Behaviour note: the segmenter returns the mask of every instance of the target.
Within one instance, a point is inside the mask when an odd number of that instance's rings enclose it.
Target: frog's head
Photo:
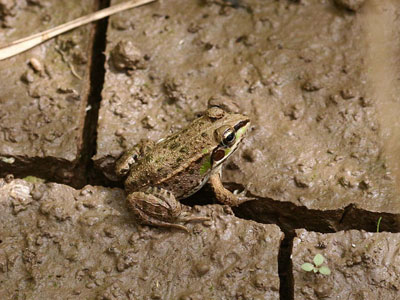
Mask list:
[[[208,166],[203,166],[200,172],[207,172],[210,168],[214,169],[220,165],[223,162],[235,151],[242,141],[250,123],[250,119],[244,115],[236,113],[229,113],[217,107],[213,107],[208,109],[205,116],[211,121],[209,130],[212,131],[214,141],[213,146],[209,151],[210,155],[209,154]]]

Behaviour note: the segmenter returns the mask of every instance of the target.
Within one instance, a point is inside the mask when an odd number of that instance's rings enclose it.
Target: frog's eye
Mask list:
[[[226,147],[233,145],[235,141],[236,137],[235,133],[235,129],[231,127],[227,126],[223,126],[219,128],[215,131],[215,132],[217,140],[220,141],[221,144]]]
[[[235,133],[233,129],[231,128],[224,133],[224,137],[222,141],[223,144],[227,146],[228,146],[232,145],[235,141]]]

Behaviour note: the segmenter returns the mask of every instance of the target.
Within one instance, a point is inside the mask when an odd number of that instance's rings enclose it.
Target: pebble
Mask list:
[[[14,179],[14,178],[13,174],[7,174],[5,177],[6,184],[7,183],[11,183]]]
[[[31,58],[29,61],[29,63],[32,68],[35,72],[40,73],[43,71],[43,66],[39,60],[35,58]]]
[[[86,288],[91,289],[97,286],[96,285],[96,284],[92,282],[87,284],[86,283]]]

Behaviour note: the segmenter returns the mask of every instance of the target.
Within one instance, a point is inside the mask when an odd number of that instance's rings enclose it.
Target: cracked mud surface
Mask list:
[[[382,299],[397,299],[400,288],[400,259],[399,255],[400,235],[391,233],[371,233],[353,230],[328,234],[324,234],[302,230],[296,230],[297,237],[293,240],[293,255],[294,299],[310,300],[315,299]],[[323,264],[328,265],[332,272],[329,277],[313,272],[305,272],[299,268],[305,262],[312,262],[313,258],[318,252],[328,259]]]
[[[89,73],[99,71],[99,59],[91,60],[92,27],[86,26],[57,38],[12,59],[0,62],[0,177],[12,172],[17,176],[35,175],[76,186],[104,181],[103,173],[112,178],[115,159],[141,139],[157,140],[183,127],[204,111],[210,98],[219,103],[228,100],[228,108],[250,115],[252,126],[243,144],[225,165],[223,179],[229,189],[246,189],[247,194],[257,199],[234,209],[235,217],[218,205],[189,208],[197,214],[212,215],[212,224],[190,224],[192,234],[139,227],[127,210],[122,189],[88,186],[81,190],[53,183],[32,185],[21,181],[0,182],[0,297],[36,299],[41,292],[49,298],[93,299],[289,299],[372,299],[376,298],[395,299],[400,288],[397,252],[400,205],[400,139],[398,67],[399,5],[396,0],[329,0],[273,1],[245,0],[159,0],[155,3],[109,17],[106,35],[101,36],[105,49],[104,80],[93,75],[93,84],[103,89],[101,96],[89,91]],[[61,15],[58,1],[0,0],[1,44],[24,35],[27,31],[43,29],[90,11],[99,3],[87,0],[79,7],[68,1],[70,15]],[[332,272],[330,276],[305,272],[300,267],[303,262],[311,262],[316,253],[323,254]],[[90,96],[100,103],[97,120],[87,117],[85,109],[97,109],[97,104],[88,108]],[[97,126],[97,135],[85,137],[85,115],[90,126]],[[213,196],[204,191],[196,196],[203,203],[213,203]],[[276,227],[260,223],[276,223],[287,235],[281,246],[282,233]],[[98,142],[88,151],[81,151],[96,138]],[[393,233],[367,233],[376,231],[379,219],[379,230]],[[91,152],[94,165],[86,164]]]
[[[89,79],[93,26],[89,25],[51,40],[20,55],[0,62],[0,123],[0,175],[5,176],[7,172],[22,176],[32,174],[47,178],[55,178],[59,181],[77,185],[82,179],[82,167],[77,173],[76,169],[82,150],[83,128],[90,84]],[[3,5],[3,25],[0,43],[4,44],[54,26],[92,11],[95,7],[95,0],[85,1],[2,1]],[[64,13],[68,9],[68,16]]]
[[[228,98],[234,100],[242,111],[250,116],[253,126],[244,144],[230,161],[225,171],[225,181],[245,187],[252,196],[270,200],[285,215],[285,205],[298,212],[292,216],[290,222],[307,223],[311,216],[303,212],[313,210],[325,214],[333,224],[324,224],[325,228],[339,228],[346,208],[376,213],[398,214],[400,210],[395,179],[392,173],[391,161],[386,158],[377,113],[376,99],[368,87],[370,82],[365,74],[368,67],[365,62],[368,46],[365,30],[357,15],[343,10],[328,1],[308,1],[304,3],[244,1],[236,8],[218,1],[176,1],[156,3],[136,10],[111,17],[107,33],[106,74],[99,117],[97,153],[93,160],[105,173],[109,173],[115,160],[125,150],[144,138],[156,140],[180,128],[194,118],[194,114],[203,111],[209,98]],[[268,214],[270,203],[266,200],[246,204],[246,211],[254,218],[267,223],[260,210]],[[397,229],[399,224],[391,217]],[[318,20],[318,26],[312,25]]]
[[[194,215],[212,217],[204,224],[187,224],[190,233],[177,230],[152,229],[136,225],[124,202],[125,194],[119,189],[108,189],[101,187],[86,186],[81,190],[58,184],[31,184],[21,180],[15,180],[8,183],[0,179],[0,299],[185,299],[277,299],[279,295],[279,278],[277,274],[278,251],[283,234],[276,225],[266,225],[236,218],[228,207],[216,206],[194,207],[191,211]]]

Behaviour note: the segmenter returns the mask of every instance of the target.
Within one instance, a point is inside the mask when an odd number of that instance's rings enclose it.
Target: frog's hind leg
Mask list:
[[[186,227],[176,223],[181,222],[204,221],[210,218],[198,217],[181,217],[182,205],[179,201],[177,201],[173,194],[167,190],[153,187],[143,192],[134,192],[128,195],[127,199],[129,207],[136,217],[139,223],[155,226],[164,227],[175,228],[188,231]]]
[[[136,219],[140,224],[158,227],[169,228],[173,228],[185,231],[185,232],[189,232],[189,231],[185,226],[178,224],[166,222],[160,220],[150,216],[141,210],[130,206],[134,215],[135,215]]]

